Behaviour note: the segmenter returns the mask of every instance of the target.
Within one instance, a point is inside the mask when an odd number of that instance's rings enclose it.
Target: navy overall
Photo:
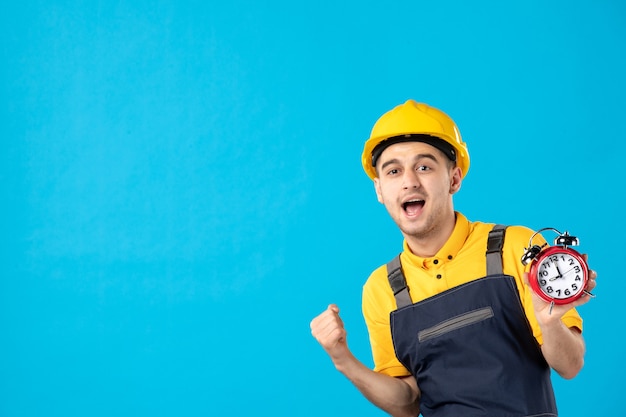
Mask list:
[[[556,416],[557,412],[549,368],[533,335],[522,306],[514,278],[503,274],[501,252],[506,227],[498,225],[489,233],[487,253],[487,276],[453,288],[412,305],[398,256],[387,265],[389,280],[395,295],[398,309],[390,314],[392,337],[397,358],[415,377],[422,394],[420,407],[423,417],[450,417],[493,416],[501,417]]]

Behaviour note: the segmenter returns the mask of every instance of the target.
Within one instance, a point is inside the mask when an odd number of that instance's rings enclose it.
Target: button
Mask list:
[[[452,255],[448,255],[447,259],[448,257],[448,260],[452,260],[453,258],[453,256]]]
[[[436,278],[439,279],[443,278],[442,277],[442,275],[441,274],[437,274]]]
[[[439,262],[436,258],[433,262],[434,264],[438,264]]]

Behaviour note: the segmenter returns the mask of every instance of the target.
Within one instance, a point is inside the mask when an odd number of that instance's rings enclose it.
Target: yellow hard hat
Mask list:
[[[373,179],[377,176],[375,168],[376,160],[387,146],[397,142],[412,141],[426,142],[442,150],[450,159],[455,160],[457,165],[461,170],[464,178],[469,168],[470,160],[466,144],[462,140],[460,133],[454,121],[446,114],[440,110],[423,103],[418,103],[413,100],[409,100],[402,104],[397,106],[380,117],[373,127],[370,137],[365,143],[362,158],[362,165],[368,176]]]

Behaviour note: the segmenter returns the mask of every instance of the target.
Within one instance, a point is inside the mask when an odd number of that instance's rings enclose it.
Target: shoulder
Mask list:
[[[505,240],[503,250],[505,252],[512,252],[520,256],[533,244],[543,245],[547,242],[542,235],[537,233],[533,230],[525,226],[514,225],[515,226],[508,226],[505,234]]]
[[[506,238],[515,241],[523,241],[527,244],[528,242],[535,232],[535,231],[525,226],[517,225],[512,225],[507,227],[506,234]]]
[[[389,285],[387,269],[387,264],[383,264],[377,268],[372,272],[363,286],[363,293],[379,293],[381,289],[385,289],[390,288]]]
[[[526,250],[529,246],[532,238],[532,244],[544,245],[545,239],[539,234],[535,234],[534,230],[528,227],[521,225],[509,225],[503,224],[506,228],[504,236],[504,241],[502,249],[503,259],[506,265],[514,266],[517,270],[518,262],[521,266],[521,258]],[[472,248],[470,255],[473,257],[477,257],[479,253],[483,254],[487,244],[489,233],[497,223],[476,222],[469,222],[469,230],[465,247]]]
[[[512,244],[516,246],[523,245],[528,245],[529,242],[535,231],[528,227],[521,225],[510,225],[502,224],[506,227],[505,234],[505,246]],[[469,222],[469,239],[474,240],[487,239],[489,233],[496,225],[496,223],[487,223],[478,221]],[[534,243],[544,243],[544,239],[538,234],[537,237],[532,239]]]
[[[389,312],[395,308],[395,299],[388,278],[386,263],[373,271],[363,286],[362,293],[362,309],[367,321],[372,320],[379,321],[388,316]]]

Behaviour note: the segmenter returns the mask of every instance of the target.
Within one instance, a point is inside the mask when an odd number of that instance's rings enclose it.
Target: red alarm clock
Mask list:
[[[522,257],[522,262],[525,266],[530,262],[529,283],[534,292],[547,302],[561,305],[570,303],[576,300],[586,293],[585,289],[589,278],[589,268],[582,255],[569,246],[577,246],[579,242],[576,237],[569,235],[567,231],[562,233],[552,228],[545,228],[538,231],[531,236],[528,247]],[[533,238],[539,233],[546,230],[552,230],[559,235],[554,242],[554,246],[549,247],[536,245],[532,245]]]

